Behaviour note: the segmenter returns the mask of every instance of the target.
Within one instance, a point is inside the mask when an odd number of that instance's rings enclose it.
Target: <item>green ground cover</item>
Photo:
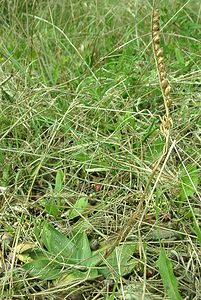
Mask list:
[[[104,299],[108,300],[119,299],[133,300],[144,299],[201,299],[200,269],[201,261],[200,143],[201,115],[201,5],[199,1],[167,0],[156,4],[160,12],[161,38],[168,78],[172,88],[173,105],[170,111],[173,124],[170,133],[170,149],[168,159],[162,164],[154,175],[143,203],[143,211],[136,219],[126,238],[120,241],[110,256],[104,258],[105,251],[111,247],[119,233],[137,207],[155,164],[162,155],[165,139],[160,130],[161,119],[164,114],[164,107],[151,42],[151,27],[152,1],[110,0],[56,0],[14,1],[2,0],[1,5],[0,20],[0,166],[0,299]]]

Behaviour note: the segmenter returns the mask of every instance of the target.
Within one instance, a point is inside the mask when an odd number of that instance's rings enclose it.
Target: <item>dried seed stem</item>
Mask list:
[[[165,109],[165,114],[162,119],[161,130],[164,135],[165,135],[166,139],[166,143],[165,152],[167,152],[167,150],[169,142],[169,135],[170,129],[172,125],[172,119],[171,119],[169,110],[172,104],[172,99],[170,94],[171,90],[171,87],[167,78],[166,68],[165,67],[163,49],[160,45],[160,27],[159,16],[159,12],[157,9],[153,9],[152,22],[152,38],[153,50],[156,63],[156,67],[157,67],[160,85],[161,92],[163,96]]]
[[[160,86],[161,92],[163,96],[165,109],[165,114],[162,118],[161,130],[166,138],[166,142],[161,156],[156,163],[151,173],[147,184],[139,200],[138,206],[135,210],[131,215],[127,222],[120,231],[116,239],[104,254],[102,259],[97,263],[98,267],[103,261],[103,259],[109,256],[119,244],[122,241],[124,241],[131,230],[136,223],[140,216],[144,216],[145,214],[146,208],[144,208],[144,203],[146,199],[148,192],[149,188],[156,173],[163,160],[165,165],[169,157],[171,151],[168,152],[169,144],[170,130],[172,123],[169,110],[171,106],[172,102],[171,95],[170,96],[171,88],[169,82],[168,82],[166,70],[164,62],[164,57],[163,50],[160,45],[160,31],[159,14],[158,10],[153,9],[152,22],[152,38],[153,50],[159,77]],[[156,187],[157,182],[156,182],[152,190],[152,195]]]

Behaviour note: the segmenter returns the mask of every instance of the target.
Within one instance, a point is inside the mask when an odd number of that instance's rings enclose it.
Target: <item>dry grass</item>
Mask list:
[[[120,4],[115,1],[53,1],[15,2],[13,6],[6,0],[2,2],[1,59],[0,146],[0,192],[1,206],[0,219],[1,241],[1,299],[72,299],[131,299],[134,294],[136,299],[168,299],[157,264],[162,245],[173,265],[174,276],[179,280],[179,290],[183,299],[200,299],[200,188],[200,105],[201,101],[200,80],[200,43],[197,38],[200,34],[200,4],[192,1],[162,1],[158,7],[160,14],[155,10],[151,20],[152,5],[148,2],[123,0]],[[25,271],[17,253],[19,243],[37,243],[33,225],[45,219],[68,237],[86,226],[89,239],[98,239],[102,248],[106,247],[105,256],[101,258],[111,268],[105,259],[119,245],[134,245],[132,271],[120,277],[121,262],[111,277],[85,280],[77,279],[69,284],[48,280],[34,279]],[[75,221],[69,220],[68,213],[79,197],[86,197],[90,204]],[[55,198],[59,213],[52,216],[44,205]],[[63,171],[62,189],[55,189],[57,173]],[[186,180],[190,190],[182,186]],[[152,33],[149,27],[152,21]],[[151,48],[152,41],[154,53]]]

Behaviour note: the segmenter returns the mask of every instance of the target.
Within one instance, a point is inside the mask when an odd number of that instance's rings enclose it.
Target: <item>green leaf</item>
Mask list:
[[[68,215],[70,220],[71,219],[72,219],[78,216],[80,216],[88,205],[88,199],[84,197],[80,198],[79,198],[74,205],[73,208],[70,209]]]
[[[193,231],[194,231],[197,236],[199,242],[201,245],[201,231],[198,221],[197,221],[195,216],[193,213],[193,219],[194,227],[193,228],[191,227]]]
[[[150,125],[145,131],[142,141],[142,143],[145,143],[146,141],[157,129],[156,122],[158,121],[155,119],[153,119],[152,123]]]
[[[57,259],[62,258],[62,260],[65,259],[65,262],[70,261],[71,261],[77,257],[75,257],[76,253],[76,248],[73,242],[64,235],[58,231],[52,226],[46,222],[43,223],[43,224],[41,237],[44,244],[48,251],[53,254],[56,255]]]
[[[58,170],[56,175],[55,184],[55,189],[54,187],[55,192],[60,192],[62,190],[63,184],[64,174],[62,170]]]
[[[201,246],[201,230],[198,224],[196,223],[194,223],[194,228],[193,228],[195,233],[196,233],[198,240]]]
[[[61,273],[61,266],[58,264],[49,260],[50,259],[44,258],[39,258],[32,261],[25,264],[24,264],[23,268],[30,273],[31,276],[45,280],[51,280],[55,279],[59,277]]]
[[[2,151],[0,151],[0,164],[3,164],[5,157],[4,159],[4,155]]]
[[[3,184],[3,185],[7,185],[9,181],[10,175],[9,176],[10,170],[10,164],[6,164],[3,168],[2,175],[2,180],[1,180]]]
[[[89,273],[88,275],[90,278],[98,276],[98,272],[94,265],[91,263],[94,262],[90,259],[92,255],[92,251],[91,250],[89,241],[86,233],[85,234],[85,231],[78,233],[76,236],[77,244],[76,242],[77,248],[77,256],[78,264],[81,265],[89,267]]]
[[[77,258],[80,262],[82,264],[86,266],[87,265],[85,260],[86,260],[91,257],[91,250],[89,241],[86,233],[84,231],[79,233],[76,236],[77,244],[76,242],[77,248]]]
[[[92,253],[91,257],[87,259],[87,263],[86,261],[87,266],[95,267],[98,262],[102,259],[104,252],[104,250],[102,249],[98,249],[100,250],[97,250],[93,252]]]
[[[154,161],[156,160],[160,158],[158,157],[160,157],[162,153],[164,148],[165,142],[164,138],[160,137],[158,138],[152,142],[152,143],[149,149],[148,150],[146,155],[147,159],[152,160],[150,161]]]
[[[40,201],[40,203],[45,209],[48,214],[54,216],[52,217],[57,217],[60,213],[60,202],[58,197],[54,196],[54,192],[51,184],[49,182],[48,184],[50,192],[51,195],[49,199],[43,198]]]
[[[122,276],[126,274],[134,267],[135,263],[133,260],[131,264],[129,262],[135,250],[135,245],[128,244],[124,244],[116,248],[111,255],[107,258],[105,264],[107,265],[99,269],[99,274],[103,275],[106,277],[110,275],[111,274]]]
[[[198,188],[199,180],[199,171],[196,165],[197,164],[189,164],[182,170],[181,179],[181,186],[180,199],[185,201],[186,197],[190,197],[193,196],[196,191],[197,186]]]
[[[85,162],[90,161],[90,156],[86,153],[82,152],[80,153],[76,153],[75,156],[75,160],[82,161],[80,162]]]
[[[161,248],[159,257],[158,262],[159,271],[162,279],[164,288],[168,295],[171,300],[182,300],[181,296],[178,290],[178,285],[176,277],[174,275],[171,261],[169,259],[166,255],[165,250],[162,248]]]
[[[136,122],[134,116],[133,118],[133,113],[129,111],[127,111],[122,117],[121,119],[120,117],[121,124],[124,125],[124,124],[127,125],[129,124],[132,128],[135,128]]]
[[[36,238],[39,243],[40,243],[40,231],[36,223],[34,225],[34,233]]]
[[[48,214],[54,216],[52,217],[57,217],[60,213],[60,207],[59,202],[55,201],[58,200],[54,197],[49,198],[51,199],[41,199],[40,201],[41,205],[43,205],[45,209]]]
[[[55,286],[62,285],[64,285],[72,283],[75,281],[82,279],[83,281],[85,278],[89,278],[88,273],[89,272],[83,272],[79,270],[73,270],[72,272],[61,275],[56,281],[55,284]]]
[[[182,53],[179,48],[175,48],[175,53],[176,59],[179,64],[179,65],[184,66],[185,65],[185,61]]]

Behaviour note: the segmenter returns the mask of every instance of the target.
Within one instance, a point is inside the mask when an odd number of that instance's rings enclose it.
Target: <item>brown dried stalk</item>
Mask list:
[[[167,152],[168,144],[169,134],[172,123],[172,119],[170,117],[169,108],[171,107],[172,103],[172,99],[170,95],[171,89],[171,87],[168,81],[167,76],[166,70],[164,62],[164,58],[163,49],[160,45],[160,28],[159,17],[159,13],[157,9],[155,10],[154,8],[152,18],[152,40],[154,56],[155,56],[156,65],[158,72],[159,79],[161,92],[163,96],[165,109],[165,114],[162,119],[161,129],[162,133],[166,136],[166,150]]]
[[[161,156],[155,165],[151,173],[147,184],[139,200],[138,206],[132,214],[127,222],[120,231],[116,239],[108,250],[107,249],[103,256],[103,259],[109,256],[119,244],[122,241],[124,241],[131,230],[141,215],[141,219],[145,214],[146,208],[144,208],[144,203],[148,193],[149,188],[156,173],[161,163],[165,158],[165,164],[170,156],[171,150],[168,153],[169,143],[170,130],[172,123],[172,119],[170,118],[170,114],[169,110],[171,106],[172,102],[171,95],[170,97],[171,88],[167,78],[166,67],[165,69],[163,50],[160,44],[160,32],[159,15],[158,10],[153,10],[152,21],[152,38],[153,50],[154,54],[159,77],[160,86],[161,92],[163,96],[165,109],[165,114],[162,118],[161,130],[163,134],[164,134],[166,138],[166,142]],[[97,264],[97,266],[101,264],[104,261],[101,259]],[[156,182],[152,190],[152,194],[157,184]]]

